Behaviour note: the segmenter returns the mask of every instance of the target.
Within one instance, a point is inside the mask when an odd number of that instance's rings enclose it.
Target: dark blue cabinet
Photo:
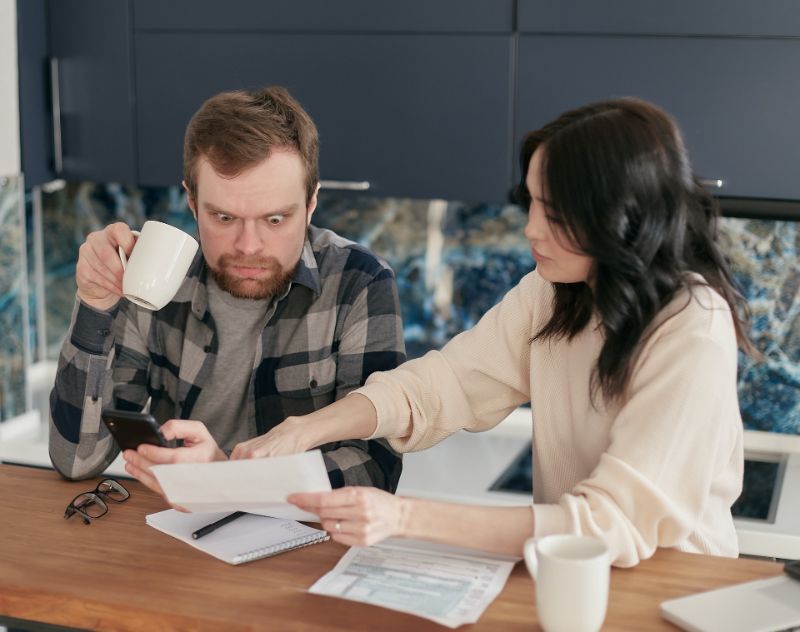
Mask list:
[[[28,186],[41,184],[55,178],[132,183],[136,181],[134,146],[130,0],[17,0],[20,127],[22,167]]]
[[[53,108],[50,123],[55,127],[53,163],[55,175],[66,179],[130,183],[135,182],[132,73],[130,47],[130,4],[123,0],[49,0],[48,17],[50,37],[50,86]]]
[[[284,84],[307,109],[319,127],[321,142],[321,179],[346,183],[368,183],[370,195],[477,200],[505,199],[510,185],[512,156],[513,0],[410,0],[394,3],[365,0],[306,0],[300,2],[232,0],[223,7],[211,0],[136,0],[134,4],[138,171],[142,184],[170,184],[180,180],[182,136],[188,119],[204,99],[222,90]]]
[[[144,185],[180,182],[182,138],[186,122],[204,99],[221,90],[277,84],[286,86],[307,109],[319,127],[321,142],[321,177],[325,180],[369,182],[371,194],[475,200],[501,200],[508,191],[511,170],[510,113],[512,42],[511,35],[483,34],[319,34],[137,32],[135,40],[139,179]]]
[[[710,2],[643,0],[417,0],[391,3],[373,0],[226,0],[18,0],[20,21],[20,89],[23,168],[30,184],[54,177],[168,186],[180,182],[182,138],[187,121],[204,99],[222,90],[278,84],[287,86],[316,120],[321,133],[321,175],[324,180],[369,183],[371,194],[476,201],[503,201],[516,177],[516,153],[521,136],[566,109],[594,100],[627,95],[653,100],[674,115],[683,130],[697,173],[710,180],[723,180],[719,195],[800,200],[800,127],[795,122],[800,95],[800,10],[795,0]],[[59,88],[50,90],[50,58],[56,82]]]
[[[800,15],[796,0],[770,0],[764,4],[750,0],[726,0],[722,2],[711,0],[591,0],[518,0],[517,20],[518,30],[523,33],[554,34],[585,34],[669,36],[717,36],[800,37]]]
[[[304,0],[290,2],[275,0],[226,0],[223,4],[217,0],[134,0],[134,20],[136,29],[182,31],[222,31],[251,32],[258,31],[306,33],[312,32],[405,33],[507,33],[513,29],[514,0]]]
[[[681,1],[669,3],[620,0],[613,11],[606,11],[611,4],[580,0],[520,0],[515,135],[517,142],[524,131],[543,124],[566,109],[597,100],[623,96],[638,96],[659,104],[676,118],[683,132],[697,174],[710,181],[722,180],[722,186],[712,188],[717,195],[800,200],[800,128],[796,106],[800,101],[800,36],[800,10],[796,3],[779,0],[769,5],[756,5],[740,0],[722,5]]]
[[[37,185],[53,179],[53,139],[51,127],[49,89],[47,85],[49,50],[46,0],[19,0],[17,4],[17,32],[19,75],[19,101],[21,156],[21,164],[27,186]]]

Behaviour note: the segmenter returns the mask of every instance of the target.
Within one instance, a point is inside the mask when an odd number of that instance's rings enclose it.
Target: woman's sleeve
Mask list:
[[[479,431],[494,427],[519,405],[530,399],[530,349],[531,325],[537,309],[536,304],[548,300],[546,283],[535,273],[530,273],[471,329],[455,337],[440,352],[433,351],[418,359],[407,362],[392,371],[373,374],[362,389],[355,391],[368,397],[377,410],[378,424],[373,437],[388,437],[393,448],[401,452],[420,450],[432,446],[459,429]]]
[[[677,546],[694,533],[702,550],[719,553],[719,542],[731,537],[730,516],[722,500],[730,496],[731,504],[741,490],[742,464],[742,427],[736,389],[737,347],[729,310],[718,307],[707,309],[695,305],[667,321],[646,343],[633,372],[630,396],[613,421],[608,447],[591,475],[553,505],[534,505],[535,536],[556,532],[593,534],[608,543],[615,565],[631,566],[651,556],[657,547]],[[719,506],[718,527],[727,531],[715,533],[707,514],[712,495]]]

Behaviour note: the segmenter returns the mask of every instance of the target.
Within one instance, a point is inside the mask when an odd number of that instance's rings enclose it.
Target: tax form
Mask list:
[[[379,606],[429,619],[447,627],[454,628],[466,623],[475,623],[503,588],[514,565],[519,558],[501,556],[412,540],[390,539],[377,545],[350,548],[333,569],[321,578],[309,589],[310,593],[337,597]]]

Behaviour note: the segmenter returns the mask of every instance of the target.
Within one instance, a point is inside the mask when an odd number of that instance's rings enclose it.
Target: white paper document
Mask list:
[[[313,450],[305,453],[285,456],[204,463],[187,463],[155,465],[151,469],[170,503],[193,512],[228,512],[239,511],[295,520],[317,521],[318,517],[286,502],[286,498],[290,493],[330,491],[331,486],[320,450]]]
[[[310,587],[309,592],[372,604],[426,618],[451,628],[470,623],[475,623],[503,588],[517,559],[417,542],[392,539],[370,547],[351,547],[333,569]]]

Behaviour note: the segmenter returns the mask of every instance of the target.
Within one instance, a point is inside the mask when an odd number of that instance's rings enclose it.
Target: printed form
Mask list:
[[[506,557],[408,540],[391,539],[370,547],[351,547],[333,569],[314,584],[308,592],[372,604],[426,618],[451,628],[476,621],[501,591],[515,563],[519,558]]]

